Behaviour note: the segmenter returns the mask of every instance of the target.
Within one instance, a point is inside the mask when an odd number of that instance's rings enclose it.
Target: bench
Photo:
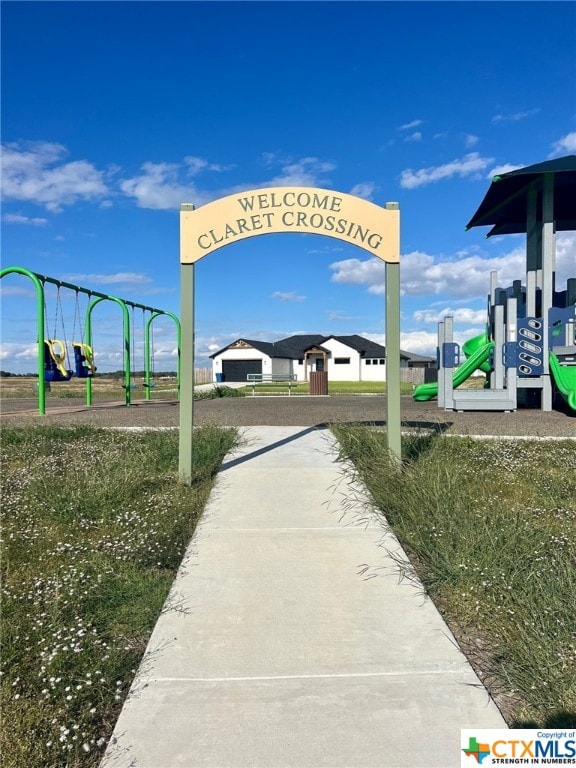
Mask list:
[[[297,385],[297,374],[270,374],[266,373],[262,374],[250,373],[247,376],[247,384],[252,386],[252,394],[255,395],[255,389],[257,385],[274,385],[279,384],[284,385],[288,384],[288,393],[290,396],[292,387]]]

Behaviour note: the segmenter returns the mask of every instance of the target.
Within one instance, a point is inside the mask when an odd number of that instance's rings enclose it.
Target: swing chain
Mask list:
[[[132,361],[131,365],[132,369],[131,373],[132,375],[132,383],[135,384],[136,382],[136,371],[135,367],[136,359],[136,337],[135,314],[135,307],[136,306],[132,305],[132,326],[131,343]]]
[[[155,359],[154,336],[154,325],[153,320],[150,324],[150,351],[151,367],[151,371],[152,379],[156,378],[155,377]]]
[[[84,329],[82,324],[82,320],[80,312],[79,296],[79,292],[77,289],[75,292],[75,307],[72,337],[73,342],[76,336],[76,328],[78,324],[80,336],[80,343],[84,345]]]
[[[53,339],[57,339],[57,327],[58,315],[60,316],[60,320],[62,331],[62,335],[63,339],[66,362],[68,362],[68,348],[64,320],[62,305],[61,294],[61,287],[59,284],[57,288],[56,308],[55,321]]]

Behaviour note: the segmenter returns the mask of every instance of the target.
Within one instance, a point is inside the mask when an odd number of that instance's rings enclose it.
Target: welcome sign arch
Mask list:
[[[194,264],[202,258],[225,246],[253,236],[291,232],[302,234],[320,234],[353,244],[385,262],[386,272],[385,313],[387,401],[386,414],[388,450],[398,462],[401,454],[400,407],[400,225],[400,211],[397,203],[388,203],[382,207],[355,196],[326,189],[307,187],[272,187],[251,190],[219,199],[197,209],[191,204],[182,204],[180,212],[181,316],[181,371],[179,475],[181,481],[190,485],[192,476],[194,377]]]

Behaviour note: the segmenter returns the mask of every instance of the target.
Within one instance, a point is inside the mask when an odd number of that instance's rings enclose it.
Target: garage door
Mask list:
[[[262,360],[224,360],[222,362],[222,369],[224,382],[246,382],[247,378],[247,374],[252,373],[262,374]]]

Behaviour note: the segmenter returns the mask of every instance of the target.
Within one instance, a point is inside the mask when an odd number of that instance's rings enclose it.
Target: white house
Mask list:
[[[296,335],[273,343],[244,339],[239,339],[212,355],[214,380],[231,381],[246,381],[248,373],[269,374],[296,374],[297,381],[308,381],[310,371],[327,371],[329,381],[384,381],[386,377],[386,348],[359,335],[339,336],[307,335]],[[401,351],[401,367],[427,367],[433,364],[433,359]]]

